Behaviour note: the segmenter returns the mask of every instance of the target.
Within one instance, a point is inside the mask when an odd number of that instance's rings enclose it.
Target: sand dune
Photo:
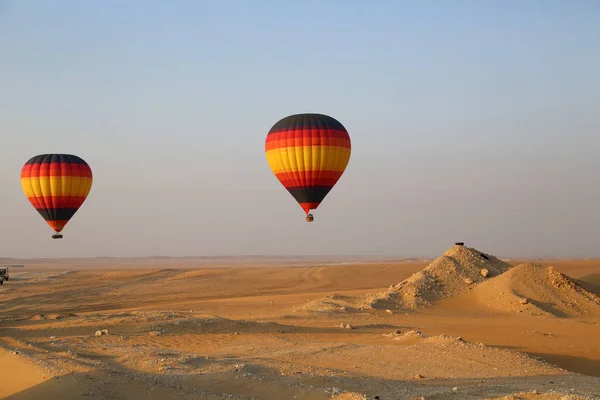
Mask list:
[[[600,316],[600,298],[586,290],[553,267],[528,263],[519,265],[499,276],[476,286],[471,292],[464,296],[477,301],[497,310],[509,312],[526,312],[561,317],[590,316]]]
[[[392,313],[401,310],[412,310],[422,307],[431,307],[434,303],[444,299],[459,297],[458,301],[464,304],[481,303],[501,312],[527,312],[533,315],[544,315],[561,317],[576,316],[600,316],[600,297],[584,289],[598,290],[596,275],[590,276],[579,282],[569,278],[551,266],[547,266],[531,263],[520,264],[515,267],[493,256],[468,247],[455,245],[421,271],[382,292],[367,293],[361,296],[349,296],[334,293],[306,303],[294,310],[324,313],[343,313],[373,309],[382,309]]]
[[[496,257],[462,245],[455,245],[449,249],[425,268],[399,283],[391,286],[386,291],[367,294],[357,298],[332,294],[318,300],[307,303],[301,310],[317,312],[332,312],[374,309],[385,309],[389,310],[406,309],[413,309],[421,307],[430,307],[435,301],[454,296],[468,289],[472,285],[501,274],[509,270],[512,265],[500,260]]]
[[[596,398],[600,395],[600,343],[595,342],[600,316],[593,312],[592,297],[573,281],[592,286],[600,267],[589,262],[560,263],[560,271],[543,266],[511,266],[491,256],[486,259],[475,249],[454,247],[433,263],[417,262],[269,267],[252,265],[227,268],[149,268],[140,263],[133,268],[84,268],[77,262],[68,270],[66,264],[13,271],[10,280],[1,287],[0,346],[0,368],[8,373],[9,385],[0,386],[0,398],[13,399],[159,399],[304,400],[407,399]],[[486,305],[499,290],[528,298],[540,315],[502,311],[506,305]],[[307,304],[322,307],[319,313],[305,311]],[[557,310],[571,318],[552,317]],[[482,267],[488,270],[488,278],[481,275]],[[406,290],[408,295],[389,296]],[[389,313],[383,308],[396,305]]]

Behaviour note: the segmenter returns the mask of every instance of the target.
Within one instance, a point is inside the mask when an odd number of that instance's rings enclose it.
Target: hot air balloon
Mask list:
[[[266,159],[272,171],[280,182],[294,198],[305,212],[307,222],[312,222],[314,218],[310,211],[316,209],[340,178],[346,168],[350,158],[351,150],[351,141],[348,133],[344,126],[337,120],[327,115],[312,113],[306,113],[287,116],[276,123],[267,134],[265,145]]]
[[[52,236],[53,240],[63,238],[61,231],[85,201],[91,189],[93,177],[91,169],[87,163],[78,156],[67,154],[42,154],[33,157],[26,162],[21,171],[21,182],[22,188],[28,200],[55,232]]]

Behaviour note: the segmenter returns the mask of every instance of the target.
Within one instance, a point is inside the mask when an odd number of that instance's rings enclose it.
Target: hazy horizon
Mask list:
[[[176,260],[190,260],[194,261],[204,259],[208,260],[223,259],[239,259],[245,262],[254,259],[280,259],[293,260],[310,259],[325,262],[329,261],[354,260],[357,262],[401,261],[422,260],[433,260],[442,256],[446,249],[436,254],[407,256],[389,255],[363,255],[347,254],[331,255],[323,254],[319,255],[303,254],[272,255],[266,254],[215,255],[182,255],[172,256],[156,255],[134,256],[93,256],[71,257],[67,256],[63,257],[12,257],[4,255],[0,258],[0,266],[9,261],[42,261],[47,260],[51,261],[58,260],[94,260],[98,259],[121,260],[167,259]],[[566,260],[570,259],[585,260],[600,260],[600,257],[568,257],[536,255],[512,257],[486,252],[500,259],[527,260],[544,260],[561,259]],[[486,253],[485,249],[475,249]]]
[[[600,5],[595,1],[559,2],[477,1],[363,2],[356,0],[285,2],[200,1],[144,2],[107,0],[103,2],[0,0],[0,107],[1,157],[0,258],[68,258],[91,257],[285,255],[436,257],[457,241],[504,258],[535,257],[600,258],[600,135],[600,45]],[[306,224],[302,209],[274,177],[265,160],[264,141],[269,128],[286,115],[312,111],[330,115],[346,126],[352,141],[352,155],[344,175],[315,212],[315,222]],[[27,200],[18,181],[23,164],[35,154],[74,153],[90,163],[95,179],[88,199],[66,227],[63,240],[51,240],[52,231]]]

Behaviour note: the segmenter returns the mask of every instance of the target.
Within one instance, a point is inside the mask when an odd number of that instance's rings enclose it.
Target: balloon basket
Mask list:
[[[63,235],[61,234],[53,234],[52,237],[52,239],[62,239],[63,237]]]
[[[314,218],[312,214],[307,214],[306,218],[306,222],[313,222],[314,220]]]

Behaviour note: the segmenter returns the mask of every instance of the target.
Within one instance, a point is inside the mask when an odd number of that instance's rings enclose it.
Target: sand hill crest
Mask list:
[[[544,266],[530,263],[513,266],[491,255],[461,244],[449,248],[443,255],[432,262],[425,268],[399,283],[391,286],[386,291],[371,293],[358,297],[346,296],[334,294],[307,303],[300,309],[315,312],[342,312],[375,309],[392,311],[430,307],[439,301],[452,298],[464,298],[467,304],[478,303],[502,312],[528,312],[528,314],[567,317],[600,315],[600,297],[586,290],[574,281],[551,266]]]
[[[470,297],[474,300],[498,311],[515,312],[525,312],[560,317],[600,316],[600,297],[586,290],[574,281],[551,266],[545,266],[532,263],[525,263],[517,266],[497,277],[481,283],[470,293],[463,295]]]

